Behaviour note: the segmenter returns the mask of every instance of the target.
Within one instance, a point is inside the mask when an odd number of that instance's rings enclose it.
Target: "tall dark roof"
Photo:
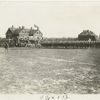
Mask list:
[[[18,33],[23,29],[15,28],[8,28],[8,30],[9,30],[13,33]]]
[[[13,34],[15,32],[16,28],[10,28],[7,30],[10,30]]]

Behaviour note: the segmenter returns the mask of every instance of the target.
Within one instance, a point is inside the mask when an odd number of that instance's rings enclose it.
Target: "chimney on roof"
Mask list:
[[[25,29],[25,26],[22,26],[22,29]]]
[[[20,29],[21,29],[20,25],[19,28]]]
[[[12,26],[12,30],[14,28],[13,24]]]
[[[30,29],[32,30],[34,28],[31,27]]]

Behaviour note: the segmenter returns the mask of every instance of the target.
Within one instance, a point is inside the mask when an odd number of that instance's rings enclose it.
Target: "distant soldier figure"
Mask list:
[[[5,49],[5,51],[6,49],[8,53],[8,43],[6,41],[3,45]]]

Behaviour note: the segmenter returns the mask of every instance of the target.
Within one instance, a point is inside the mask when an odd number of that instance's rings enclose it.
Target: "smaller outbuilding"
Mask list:
[[[78,40],[81,41],[96,41],[97,40],[97,36],[95,35],[96,34],[89,30],[83,30],[83,32],[81,32],[78,36]]]

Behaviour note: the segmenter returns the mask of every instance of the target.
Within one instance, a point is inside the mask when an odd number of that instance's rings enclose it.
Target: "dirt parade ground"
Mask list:
[[[90,93],[88,94],[95,93],[100,93],[100,61],[99,63],[100,57],[100,50],[98,49],[42,49],[14,48],[9,48],[7,53],[4,49],[5,48],[0,48],[0,94],[11,94],[9,93],[16,94],[24,94],[29,93],[27,94],[42,93],[78,93],[85,94]]]

